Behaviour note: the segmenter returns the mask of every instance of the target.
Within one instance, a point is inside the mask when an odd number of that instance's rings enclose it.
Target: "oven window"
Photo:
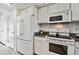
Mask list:
[[[63,55],[67,55],[67,51],[68,47],[63,45],[56,44],[52,43],[49,43],[49,51],[56,53]]]
[[[62,15],[57,16],[51,17],[48,19],[51,21],[62,21]]]

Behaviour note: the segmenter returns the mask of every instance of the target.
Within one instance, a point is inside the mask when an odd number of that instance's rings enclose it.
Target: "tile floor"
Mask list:
[[[0,42],[0,55],[20,55],[20,54],[13,50],[9,48],[4,45],[3,46]]]

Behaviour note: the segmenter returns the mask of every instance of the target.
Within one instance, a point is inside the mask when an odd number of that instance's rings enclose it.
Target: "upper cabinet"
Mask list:
[[[57,12],[64,11],[68,9],[70,9],[70,4],[68,3],[56,3],[58,4],[53,4],[48,6],[48,13],[53,13]]]
[[[79,7],[79,3],[73,3],[71,4],[72,14],[72,21],[79,21],[79,9],[78,11]]]
[[[70,9],[70,4],[68,3],[57,3],[57,11],[64,11],[68,9]]]
[[[45,7],[39,8],[38,11],[38,23],[49,23],[49,18],[52,14],[52,16],[55,14],[60,14],[55,16],[58,16],[62,14],[60,13],[65,14],[66,11],[70,9],[70,4],[68,3],[53,3],[55,4],[51,4]],[[65,18],[64,16],[66,16],[68,13],[65,15],[62,16]],[[69,18],[71,15],[68,15]],[[64,20],[63,22],[65,22]],[[70,13],[71,13],[71,12],[70,11]],[[67,19],[66,18],[66,20],[67,20]],[[71,19],[70,18],[70,20],[71,20]]]
[[[48,6],[48,13],[52,13],[57,12],[57,4],[52,4]]]
[[[38,11],[38,23],[47,23],[48,21],[48,16],[47,11],[47,7],[41,7],[43,8],[39,8]]]

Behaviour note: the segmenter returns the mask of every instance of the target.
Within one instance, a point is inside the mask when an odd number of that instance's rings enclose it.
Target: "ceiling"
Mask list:
[[[22,9],[27,8],[31,6],[33,6],[42,7],[47,5],[51,3],[13,3],[12,5],[19,9]]]
[[[0,3],[0,8],[7,10],[12,10],[16,8],[21,9],[27,8],[31,6],[35,6],[39,8],[45,6],[49,4],[52,4],[50,3],[10,3],[8,6],[8,3]]]

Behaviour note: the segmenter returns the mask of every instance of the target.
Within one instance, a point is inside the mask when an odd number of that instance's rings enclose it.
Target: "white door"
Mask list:
[[[8,37],[8,46],[14,49],[14,41],[15,37],[14,34],[15,36],[14,25],[14,19],[10,14],[10,18],[8,20],[8,35],[7,33]]]
[[[3,20],[1,18],[1,41],[3,44]]]
[[[6,44],[7,38],[7,24],[6,19],[7,21],[6,16],[6,14],[4,12],[1,16],[1,42],[5,44]]]

